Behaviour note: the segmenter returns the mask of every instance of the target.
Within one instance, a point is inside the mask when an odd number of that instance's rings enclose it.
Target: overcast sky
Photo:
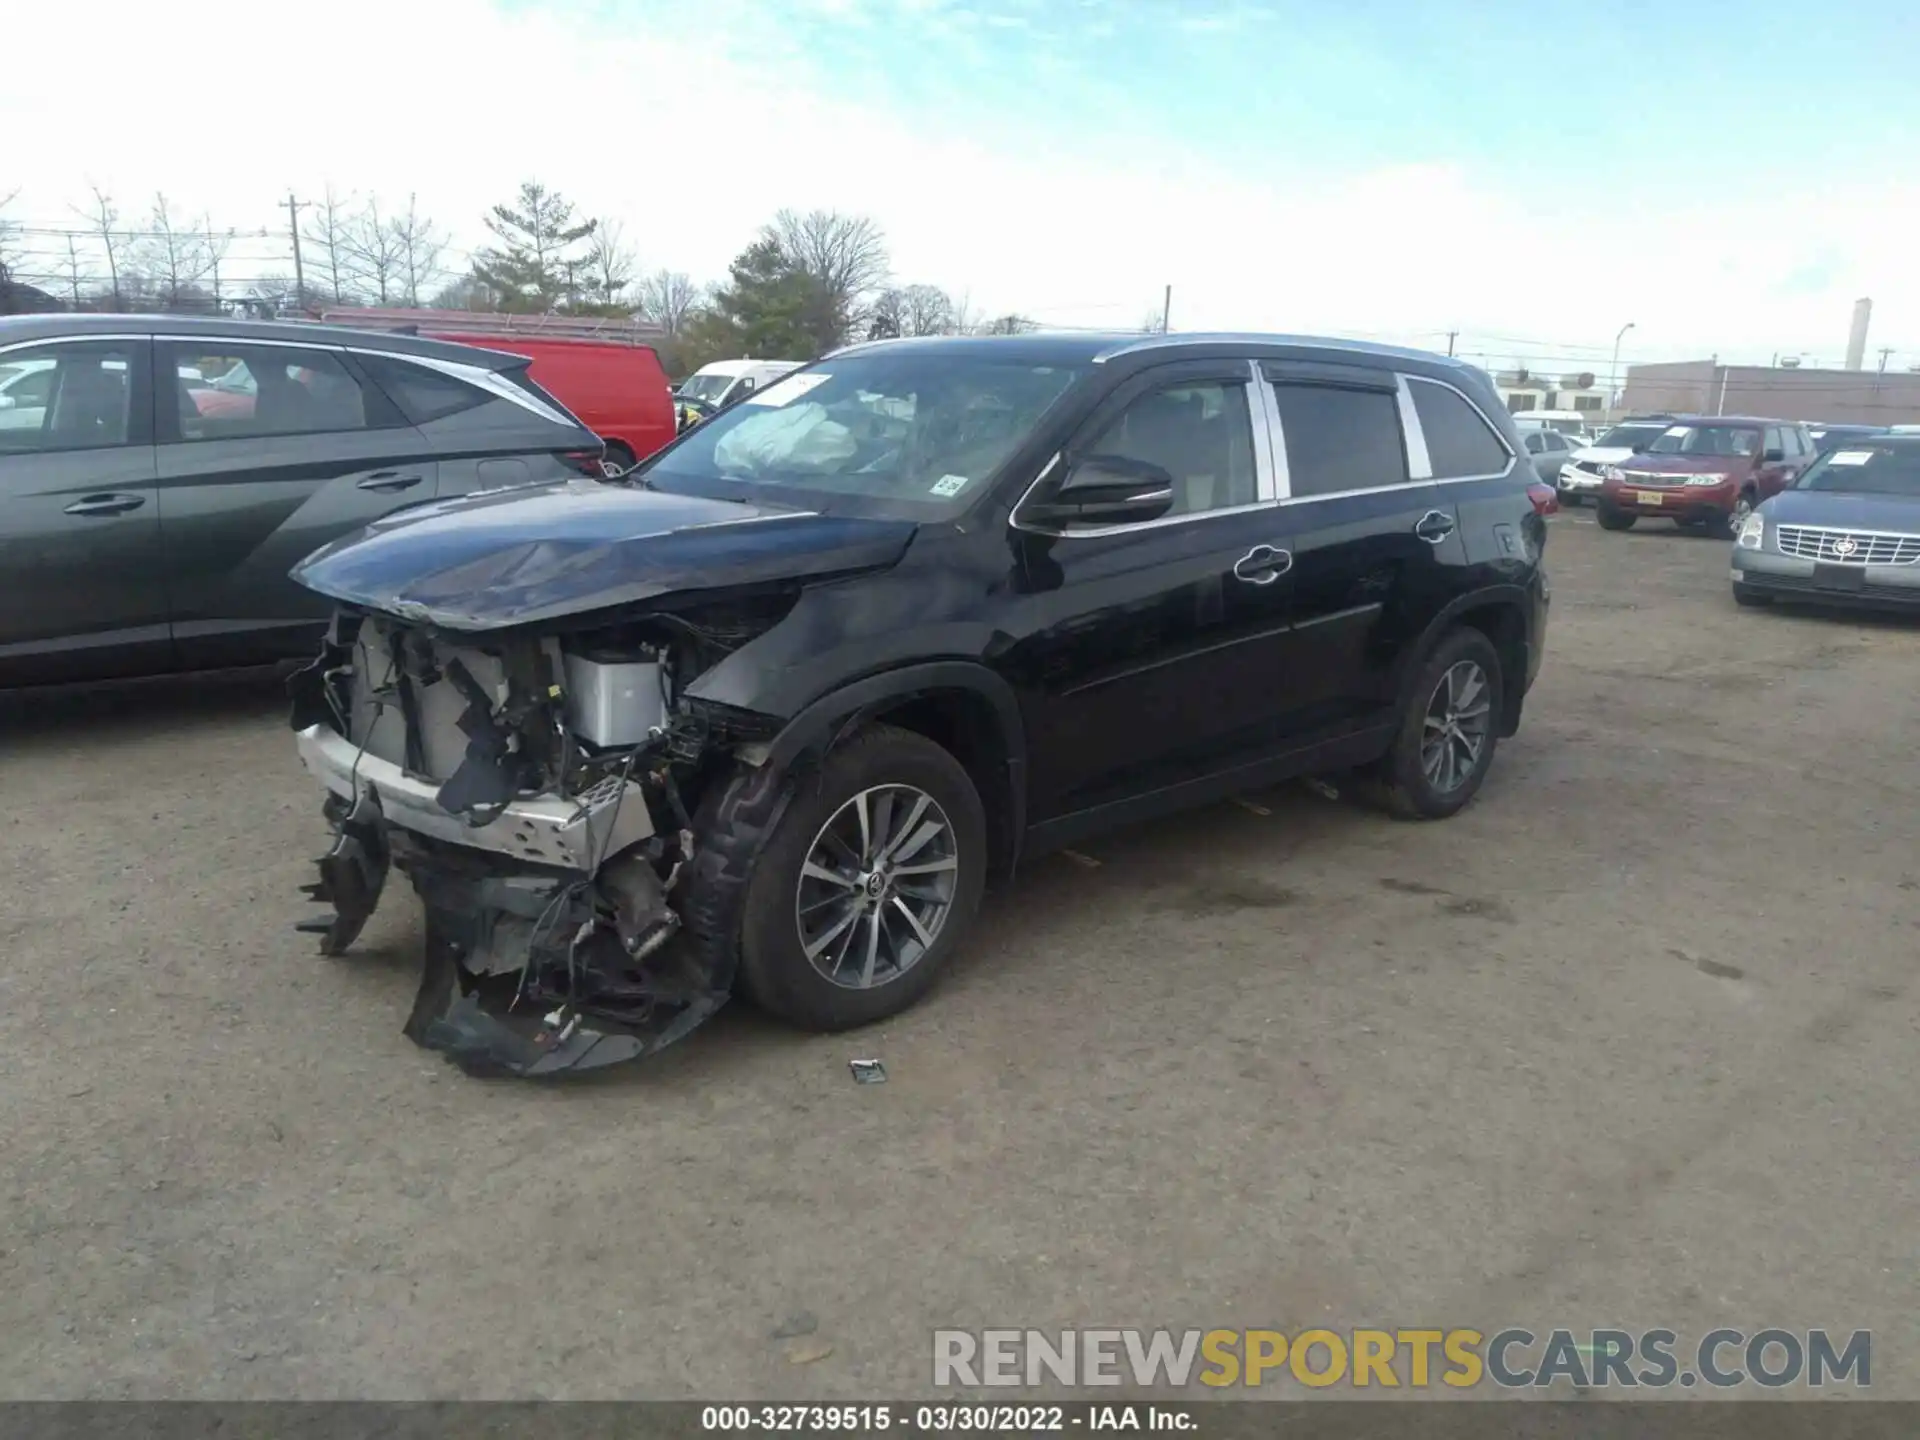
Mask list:
[[[824,206],[871,214],[886,231],[898,280],[936,282],[990,313],[1017,310],[1053,324],[1137,326],[1172,283],[1174,326],[1374,334],[1444,349],[1449,328],[1493,365],[1526,355],[1552,370],[1603,368],[1617,329],[1630,320],[1626,360],[1707,355],[1764,362],[1777,351],[1838,363],[1855,297],[1876,300],[1870,347],[1895,346],[1894,368],[1920,364],[1920,177],[1919,7],[1905,0],[1553,5],[1402,0],[674,0],[260,0],[248,7],[67,0],[8,6],[0,107],[0,194],[19,188],[8,218],[40,228],[66,225],[94,182],[138,213],[155,190],[228,226],[285,230],[284,195],[336,189],[418,202],[472,249],[484,208],[533,176],[625,226],[643,261],[714,279],[775,208]],[[271,262],[277,240],[240,252],[253,269]]]

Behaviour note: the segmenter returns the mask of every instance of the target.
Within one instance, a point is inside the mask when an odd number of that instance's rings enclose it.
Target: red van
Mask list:
[[[532,362],[528,374],[606,442],[606,460],[621,473],[676,438],[675,408],[664,369],[649,340],[661,334],[656,328],[629,321],[529,315],[498,315],[469,312],[342,307],[324,310],[322,322],[376,330],[403,330],[423,336],[523,356]]]

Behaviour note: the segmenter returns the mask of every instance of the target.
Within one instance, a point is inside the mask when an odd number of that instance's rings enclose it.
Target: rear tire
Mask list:
[[[1393,745],[1362,784],[1362,795],[1397,819],[1428,820],[1447,818],[1466,806],[1478,791],[1492,763],[1505,686],[1499,655],[1490,640],[1478,629],[1462,626],[1445,636],[1427,658],[1412,681]],[[1462,730],[1470,730],[1479,702],[1484,702],[1484,725],[1478,729],[1478,745],[1468,763],[1464,746],[1443,734],[1442,746],[1454,755],[1455,767],[1433,774],[1436,706],[1457,716]],[[1476,671],[1483,688],[1475,692],[1467,688]],[[1451,700],[1447,690],[1450,676],[1454,684]]]
[[[740,976],[747,995],[773,1015],[805,1029],[832,1032],[869,1024],[903,1011],[931,989],[970,929],[983,889],[987,861],[985,809],[968,773],[947,750],[918,734],[877,724],[828,754],[818,772],[802,778],[752,870],[741,923]],[[855,855],[871,825],[876,858],[888,827],[899,832],[885,880],[871,890],[852,879],[880,868]],[[915,844],[930,824],[942,832]],[[850,913],[848,927],[834,928]]]
[[[1601,528],[1611,531],[1624,531],[1632,529],[1638,517],[1631,513],[1621,510],[1603,499],[1597,502],[1597,521]]]
[[[636,458],[631,450],[621,442],[611,441],[605,443],[602,465],[603,475],[608,479],[616,479],[623,476],[635,466]]]

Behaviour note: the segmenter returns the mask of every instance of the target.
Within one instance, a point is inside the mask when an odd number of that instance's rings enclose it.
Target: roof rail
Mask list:
[[[550,314],[536,315],[386,307],[327,307],[310,317],[320,323],[367,330],[416,335],[427,333],[483,339],[488,336],[593,341],[648,347],[667,336],[663,327],[629,317],[594,317]]]

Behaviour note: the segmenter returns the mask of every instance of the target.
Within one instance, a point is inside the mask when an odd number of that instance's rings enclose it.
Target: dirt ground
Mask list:
[[[926,1394],[936,1326],[1368,1326],[1871,1327],[1877,1395],[1920,1397],[1911,1249],[1920,1221],[1916,1173],[1920,774],[1907,724],[1920,698],[1920,631],[1905,623],[1735,610],[1722,543],[1655,527],[1606,535],[1580,510],[1553,522],[1554,616],[1544,673],[1478,804],[1444,825],[1404,826],[1292,786],[1087,847],[1097,866],[1055,856],[990,902],[975,941],[932,1000],[874,1033],[808,1038],[737,1007],[660,1061],[565,1087],[471,1081],[401,1037],[421,937],[417,906],[399,883],[350,959],[325,961],[292,929],[323,829],[271,679],[242,677],[0,701],[0,1199],[0,1397],[845,1397]],[[888,1083],[854,1086],[848,1058],[882,1057]]]

